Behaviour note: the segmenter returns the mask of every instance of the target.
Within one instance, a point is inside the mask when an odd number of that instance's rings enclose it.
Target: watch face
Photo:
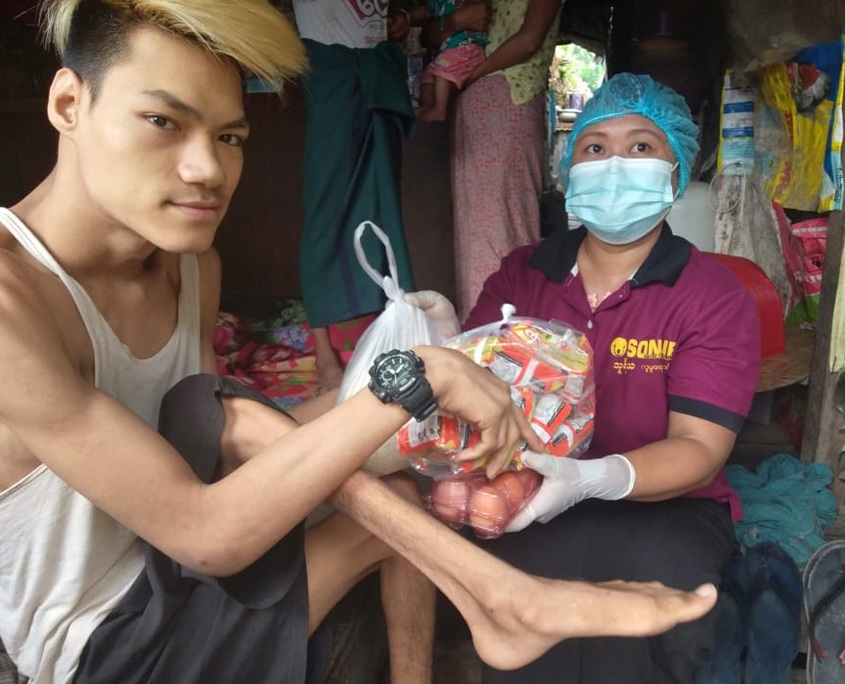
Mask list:
[[[417,376],[415,372],[415,365],[408,357],[403,354],[395,354],[387,357],[379,364],[375,379],[376,383],[382,387],[387,388],[395,392],[401,391],[407,386],[413,383]]]
[[[425,376],[425,367],[423,361],[411,351],[392,350],[378,356],[370,370],[371,381],[368,386],[375,396],[384,403],[397,403],[419,421],[424,420],[438,407],[431,387]]]

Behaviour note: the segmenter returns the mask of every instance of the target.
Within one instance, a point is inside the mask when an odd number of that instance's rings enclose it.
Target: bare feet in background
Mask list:
[[[435,106],[425,108],[421,107],[416,110],[416,117],[418,121],[427,122],[441,122],[446,120],[447,116],[447,108],[443,107],[442,109]]]
[[[329,391],[333,389],[339,388],[342,380],[344,369],[338,362],[335,364],[322,364],[318,361],[316,366],[317,382],[319,387],[320,393]]]
[[[325,392],[339,387],[343,376],[344,369],[337,352],[331,345],[328,327],[312,328],[315,346],[315,358],[318,392]]]
[[[415,113],[416,119],[423,122],[441,122],[446,120],[448,113],[448,106],[455,89],[453,84],[441,77],[436,77],[434,84],[428,83],[422,84],[420,88],[420,105]]]

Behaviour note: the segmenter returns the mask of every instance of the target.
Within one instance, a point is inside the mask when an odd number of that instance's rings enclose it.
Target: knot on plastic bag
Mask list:
[[[501,305],[502,320],[499,322],[503,325],[507,325],[510,319],[516,312],[516,308],[513,304],[505,303]]]
[[[404,300],[405,292],[391,276],[384,276],[381,282],[381,286],[389,300],[388,305],[396,301]]]

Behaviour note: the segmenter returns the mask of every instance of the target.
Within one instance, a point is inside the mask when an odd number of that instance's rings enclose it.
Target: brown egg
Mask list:
[[[465,520],[471,492],[471,482],[465,478],[445,478],[435,482],[431,492],[431,500],[433,511],[438,518],[451,526],[459,527]]]
[[[470,499],[468,514],[468,522],[474,529],[475,534],[480,538],[491,538],[499,536],[503,533],[509,514],[508,500],[503,492],[489,485],[478,488]]]
[[[503,493],[508,503],[508,510],[512,513],[516,511],[523,503],[525,496],[525,489],[519,475],[513,471],[505,471],[496,476],[490,483],[491,486]]]
[[[526,501],[531,498],[539,487],[543,477],[537,472],[529,468],[524,468],[516,472],[523,486],[524,490],[523,499]]]

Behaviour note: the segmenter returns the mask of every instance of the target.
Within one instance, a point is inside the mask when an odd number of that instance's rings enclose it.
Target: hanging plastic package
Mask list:
[[[832,119],[829,127],[824,159],[824,174],[833,182],[833,198],[820,206],[820,211],[842,210],[844,193],[843,174],[841,153],[843,141],[843,119],[842,115],[843,93],[843,85],[845,85],[845,70],[843,70],[843,51],[845,51],[845,32],[842,32],[837,41],[811,46],[801,51],[794,59],[798,64],[811,65],[829,76],[830,82],[824,97],[832,103]]]
[[[417,345],[439,345],[444,341],[434,328],[423,310],[405,301],[404,292],[399,286],[395,257],[388,237],[378,226],[369,221],[364,221],[356,229],[354,235],[354,247],[360,265],[375,283],[384,290],[387,300],[385,309],[370,325],[358,341],[343,376],[338,395],[338,404],[369,385],[369,370],[378,354],[394,349],[407,350]],[[396,435],[392,435],[379,449],[374,452],[364,465],[364,469],[378,477],[408,468],[408,459],[399,453]],[[388,260],[389,276],[378,273],[368,262],[360,240],[367,228],[371,229],[385,247]]]
[[[828,224],[828,216],[823,216],[792,222],[782,207],[773,202],[773,211],[776,217],[781,240],[784,263],[790,280],[791,294],[786,311],[786,322],[795,325],[799,325],[805,322],[816,323],[818,316]]]
[[[841,103],[842,99],[842,39],[837,43],[804,51],[792,61],[773,64],[762,69],[760,88],[762,99],[756,112],[755,125],[756,168],[768,197],[784,207],[805,211],[824,212],[842,208],[843,184],[840,156],[842,141]],[[820,70],[811,61],[819,62],[832,73]]]

